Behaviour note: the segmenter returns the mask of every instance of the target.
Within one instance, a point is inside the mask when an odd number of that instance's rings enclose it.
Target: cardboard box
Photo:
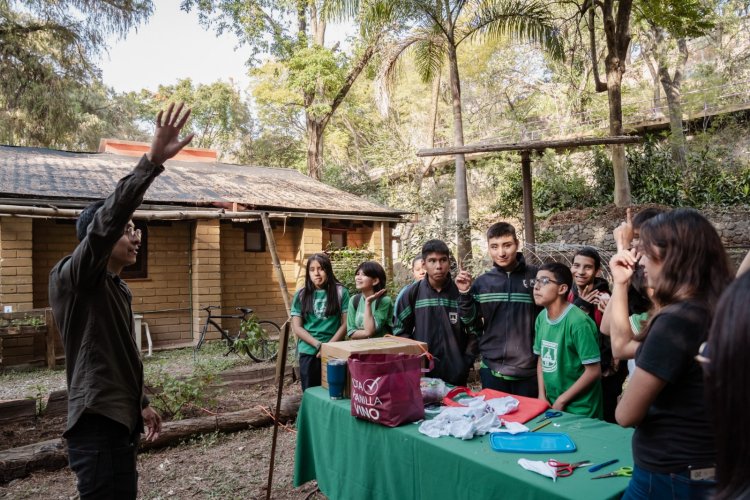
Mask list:
[[[323,344],[321,350],[322,374],[322,386],[328,389],[327,375],[327,371],[326,367],[328,359],[348,359],[352,353],[375,353],[382,354],[386,353],[395,354],[399,353],[408,354],[421,354],[427,350],[427,344],[422,342],[406,338],[391,336],[385,337],[327,343]],[[347,371],[347,380],[344,394],[347,398],[350,393],[350,377]]]

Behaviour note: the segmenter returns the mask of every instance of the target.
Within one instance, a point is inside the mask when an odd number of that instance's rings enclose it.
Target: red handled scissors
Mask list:
[[[591,462],[586,460],[574,463],[568,463],[560,462],[554,459],[550,459],[547,463],[552,467],[556,468],[556,473],[557,477],[566,477],[572,475],[574,469],[585,466],[591,465]]]

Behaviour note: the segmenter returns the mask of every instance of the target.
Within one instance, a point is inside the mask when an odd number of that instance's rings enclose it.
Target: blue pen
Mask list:
[[[607,466],[615,463],[619,461],[618,459],[613,459],[589,468],[588,471],[593,473],[594,472],[598,471],[603,468]]]

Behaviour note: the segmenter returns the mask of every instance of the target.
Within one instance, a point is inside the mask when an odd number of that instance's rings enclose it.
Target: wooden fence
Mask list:
[[[50,308],[45,308],[9,313],[0,313],[0,367],[5,367],[25,365],[34,366],[45,365],[50,368],[55,368],[58,355],[63,353],[62,343]]]

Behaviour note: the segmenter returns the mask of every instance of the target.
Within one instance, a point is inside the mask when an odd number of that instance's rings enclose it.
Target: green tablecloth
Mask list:
[[[473,500],[502,498],[525,499],[601,499],[618,498],[627,486],[629,479],[620,477],[592,480],[593,474],[581,467],[570,477],[553,480],[520,468],[517,459],[544,460],[555,458],[568,462],[586,460],[596,464],[618,457],[619,463],[605,468],[602,472],[610,472],[618,467],[632,465],[631,442],[632,431],[600,421],[566,414],[553,420],[561,427],[548,426],[539,432],[566,432],[577,445],[577,452],[554,455],[501,453],[490,448],[488,435],[465,441],[450,437],[432,438],[419,434],[417,424],[407,424],[397,428],[389,428],[354,418],[350,414],[350,400],[330,400],[326,389],[315,387],[305,392],[298,416],[294,482],[296,487],[316,478],[322,492],[331,499],[422,499],[427,500],[450,499],[469,499]]]

